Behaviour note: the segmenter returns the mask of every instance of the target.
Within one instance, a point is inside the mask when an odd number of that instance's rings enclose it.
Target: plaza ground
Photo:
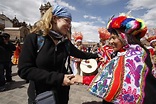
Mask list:
[[[16,65],[12,67],[12,72],[13,70],[12,77],[13,75],[13,80],[14,80],[16,81],[6,85],[6,91],[2,92],[0,92],[0,104],[27,104],[27,91],[28,83],[25,83],[25,80],[21,79],[17,74],[17,70],[18,70]],[[69,104],[102,104],[102,99],[96,97],[88,93],[90,92],[87,91],[87,86],[85,85],[78,84],[80,85],[72,85],[71,88],[70,93],[70,97]]]

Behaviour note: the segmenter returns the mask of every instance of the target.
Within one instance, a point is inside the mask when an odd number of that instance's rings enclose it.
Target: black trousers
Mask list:
[[[27,92],[28,98],[28,104],[33,104],[36,96],[35,87],[34,82],[30,81],[29,80],[29,84]]]
[[[10,61],[11,62],[6,62],[4,67],[6,71],[5,75],[6,79],[6,81],[11,81],[12,79],[12,62]]]
[[[5,81],[4,68],[4,63],[0,63],[0,87],[4,86],[5,85]]]

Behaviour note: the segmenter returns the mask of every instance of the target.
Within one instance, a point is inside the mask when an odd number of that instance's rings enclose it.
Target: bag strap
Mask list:
[[[41,35],[37,35],[37,53],[39,53],[43,46],[45,42],[45,38]]]
[[[70,74],[73,74],[72,67],[71,69],[70,62],[70,42],[67,42],[65,45],[66,50],[68,55],[68,60],[67,69]]]

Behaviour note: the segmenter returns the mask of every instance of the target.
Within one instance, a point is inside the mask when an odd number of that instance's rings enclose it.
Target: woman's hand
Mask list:
[[[75,83],[70,80],[75,77],[73,74],[65,74],[64,77],[63,84],[61,85],[65,86],[68,86],[73,84]]]
[[[83,76],[78,75],[74,75],[76,76],[72,78],[71,81],[73,83],[83,83]]]

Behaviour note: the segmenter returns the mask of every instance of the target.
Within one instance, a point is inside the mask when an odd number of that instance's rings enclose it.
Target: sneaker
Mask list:
[[[0,92],[5,91],[6,87],[5,89],[5,86],[1,86],[0,88]]]

